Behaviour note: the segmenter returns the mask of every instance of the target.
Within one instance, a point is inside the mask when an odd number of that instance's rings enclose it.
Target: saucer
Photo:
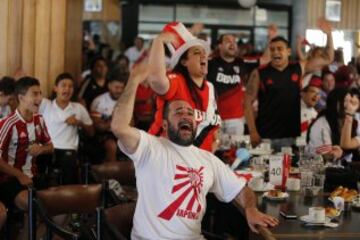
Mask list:
[[[333,228],[338,227],[338,224],[336,223],[332,223],[330,218],[326,217],[324,222],[315,222],[311,219],[310,219],[309,215],[305,215],[298,218],[302,221],[305,222],[306,226],[321,226]]]
[[[281,196],[277,197],[271,196],[270,197],[269,192],[265,192],[263,195],[263,197],[264,197],[270,200],[276,201],[280,201],[284,200],[289,197],[289,194],[286,192],[281,192]]]

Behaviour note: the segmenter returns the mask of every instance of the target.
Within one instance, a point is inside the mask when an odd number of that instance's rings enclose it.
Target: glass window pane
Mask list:
[[[255,12],[256,26],[266,26],[271,23],[275,24],[280,27],[288,27],[288,12],[286,11],[280,11],[268,10],[260,8],[256,8]]]
[[[142,21],[162,22],[169,22],[173,21],[174,17],[173,14],[174,10],[174,7],[170,6],[144,5],[140,5],[139,8],[139,20]]]
[[[176,10],[176,17],[178,21],[189,23],[194,22],[201,22],[205,24],[238,25],[249,26],[253,25],[253,9],[248,10],[240,9],[224,9],[212,8],[201,6],[177,5]]]
[[[263,51],[266,47],[268,43],[267,34],[267,28],[260,27],[256,27],[254,33],[255,31],[255,50],[258,51]],[[282,36],[286,39],[288,40],[288,30],[284,28],[279,28],[278,31],[279,34],[278,35]]]

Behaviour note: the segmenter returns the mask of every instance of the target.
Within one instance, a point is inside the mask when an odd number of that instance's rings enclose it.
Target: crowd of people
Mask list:
[[[131,47],[111,62],[96,43],[88,40],[84,42],[84,71],[80,80],[68,73],[61,73],[54,81],[53,95],[48,98],[42,98],[39,81],[31,76],[23,76],[19,78],[3,77],[0,82],[0,227],[5,224],[8,207],[28,211],[27,186],[31,185],[47,187],[38,176],[58,170],[61,181],[54,184],[79,184],[79,160],[93,164],[132,160],[136,169],[138,199],[134,218],[133,239],[149,238],[154,239],[198,239],[201,235],[201,221],[206,209],[206,195],[210,192],[223,202],[233,201],[244,213],[250,228],[257,233],[256,225],[273,227],[278,224],[277,218],[258,212],[254,193],[246,186],[246,181],[238,177],[215,155],[221,135],[250,135],[251,146],[256,147],[264,139],[270,139],[274,151],[281,151],[282,147],[294,146],[299,138],[307,143],[306,152],[331,155],[333,159],[349,162],[358,160],[360,143],[359,107],[360,89],[360,58],[345,66],[341,49],[334,50],[331,24],[320,18],[319,27],[327,37],[326,47],[313,46],[300,36],[297,42],[297,55],[292,62],[289,42],[283,37],[278,35],[276,25],[268,26],[268,45],[262,54],[245,51],[234,34],[222,34],[212,48],[206,41],[193,36],[201,33],[201,24],[189,29],[177,22],[167,24],[159,35],[154,38],[149,49],[144,48],[144,39],[137,37]],[[304,53],[304,47],[310,45],[310,50]]]

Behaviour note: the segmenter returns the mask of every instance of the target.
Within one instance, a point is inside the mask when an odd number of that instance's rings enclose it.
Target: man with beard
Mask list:
[[[134,105],[136,90],[140,82],[148,77],[148,71],[143,65],[135,68],[131,73],[129,82],[114,109],[111,129],[117,138],[119,148],[134,161],[137,181],[138,198],[133,222],[132,239],[204,239],[201,233],[201,221],[206,209],[206,194],[211,191],[221,200],[227,202],[234,201],[235,205],[243,209],[249,225],[252,230],[256,232],[256,225],[271,227],[279,224],[277,219],[259,212],[256,206],[256,198],[253,192],[246,186],[244,180],[236,177],[234,173],[222,162],[209,152],[198,148],[192,145],[196,130],[196,122],[194,116],[194,110],[188,102],[180,99],[173,99],[164,105],[162,127],[164,131],[163,137],[157,137],[130,126]]]
[[[269,64],[253,71],[246,88],[245,103],[245,113],[246,119],[249,129],[251,142],[254,147],[261,142],[261,138],[267,138],[272,140],[272,148],[276,151],[280,151],[282,147],[287,147],[293,145],[296,137],[300,135],[300,91],[302,83],[302,78],[305,73],[312,72],[319,69],[332,62],[334,54],[333,44],[331,32],[332,30],[331,24],[325,20],[319,19],[319,28],[327,35],[327,45],[324,53],[316,57],[298,62],[290,63],[289,59],[291,51],[288,41],[282,37],[276,37],[271,40],[269,45],[271,61]],[[258,99],[259,106],[256,120],[252,104]]]
[[[118,72],[113,72],[110,77],[108,84],[109,91],[104,93],[100,95],[92,102],[90,110],[90,114],[93,120],[96,133],[96,140],[104,147],[105,153],[105,161],[108,162],[112,161],[116,161],[116,153],[117,149],[116,144],[116,138],[111,132],[110,126],[112,115],[113,110],[115,105],[117,101],[121,95],[124,89],[128,76],[127,74],[121,74]]]
[[[318,102],[320,98],[320,93],[321,89],[322,81],[320,77],[315,75],[312,75],[312,77],[309,82],[307,86],[304,87],[301,91],[301,137],[305,139],[306,137],[307,131],[309,127],[312,122],[317,116],[317,112],[314,107],[315,107]]]
[[[218,97],[217,100],[218,111],[222,120],[221,129],[223,133],[234,135],[243,135],[244,131],[244,104],[245,82],[250,72],[261,64],[265,64],[269,62],[269,57],[266,53],[258,59],[254,58],[245,58],[241,59],[236,57],[238,54],[238,47],[235,36],[231,34],[224,34],[219,37],[218,44],[219,55],[208,62],[208,73],[207,78],[214,86]],[[269,37],[270,39],[275,36],[277,31],[275,26],[271,25],[268,31]]]

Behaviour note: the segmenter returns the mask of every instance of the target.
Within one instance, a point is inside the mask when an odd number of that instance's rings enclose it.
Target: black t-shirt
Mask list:
[[[260,83],[258,96],[259,106],[258,116],[256,120],[256,125],[259,133],[262,138],[268,138],[272,139],[283,138],[296,137],[300,135],[300,102],[301,80],[302,72],[300,63],[290,63],[283,71],[279,71],[271,66],[270,64],[264,67],[259,69]]]
[[[90,109],[91,104],[94,99],[98,96],[106,92],[107,90],[107,86],[106,82],[104,86],[102,86],[98,85],[93,77],[89,77],[87,78],[86,78],[81,86],[78,96],[78,97],[83,99],[85,100],[87,109]]]
[[[251,70],[259,65],[259,61],[256,59],[236,59],[232,62],[229,63],[224,61],[220,56],[209,61],[209,70],[207,78],[209,82],[213,83],[217,96],[217,100],[218,110],[220,115],[223,120],[238,118],[243,117],[244,113],[243,105],[245,88],[244,79],[246,79]]]
[[[244,79],[246,79],[250,72],[255,68],[259,66],[259,59],[243,59],[237,58],[232,62],[229,63],[225,61],[220,57],[216,57],[209,61],[207,80],[213,84],[215,88],[217,94],[220,95],[232,89],[240,84],[244,86]]]

